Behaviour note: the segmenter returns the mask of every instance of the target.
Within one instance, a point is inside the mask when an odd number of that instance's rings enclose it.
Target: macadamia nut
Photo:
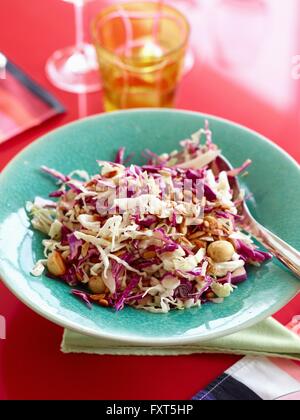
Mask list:
[[[213,260],[213,261],[218,263],[231,261],[232,258],[235,252],[235,250],[233,246],[230,242],[222,240],[219,241],[217,241],[210,244],[207,251],[209,258],[210,256]]]

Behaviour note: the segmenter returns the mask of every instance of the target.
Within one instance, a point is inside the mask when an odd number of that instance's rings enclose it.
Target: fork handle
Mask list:
[[[300,278],[300,252],[298,251],[276,235],[263,226],[258,223],[251,223],[250,229],[249,229],[253,236],[272,254],[287,267],[297,276]]]

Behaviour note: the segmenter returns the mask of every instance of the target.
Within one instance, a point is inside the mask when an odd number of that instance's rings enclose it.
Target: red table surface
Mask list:
[[[193,13],[194,34],[193,39],[197,60],[194,70],[182,81],[178,97],[178,108],[205,112],[232,119],[266,135],[300,161],[300,81],[292,78],[292,57],[300,54],[300,4],[297,0],[267,1],[263,10],[259,10],[261,1],[253,0],[247,2],[249,9],[232,10],[238,4],[224,0],[221,8],[211,14],[205,0],[199,2],[199,14]],[[188,399],[237,361],[239,357],[224,355],[201,355],[170,357],[140,357],[65,355],[59,353],[62,329],[40,317],[21,303],[0,283],[0,312],[7,320],[7,339],[0,342],[0,399]],[[58,0],[0,0],[0,49],[34,78],[61,100],[67,109],[67,113],[23,134],[0,146],[0,170],[22,149],[41,135],[61,125],[78,118],[78,104],[83,116],[85,104],[89,113],[101,112],[101,94],[93,94],[86,98],[59,91],[48,82],[44,70],[46,60],[55,49],[72,43],[74,35],[72,9],[70,5]],[[280,322],[287,323],[295,313],[300,313],[300,296],[275,315]],[[203,21],[214,23],[203,28]]]

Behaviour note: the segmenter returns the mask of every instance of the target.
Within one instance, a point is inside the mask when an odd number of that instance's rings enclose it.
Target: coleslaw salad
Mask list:
[[[57,180],[57,187],[47,200],[38,197],[32,202],[27,203],[26,207],[31,216],[33,228],[48,236],[43,241],[45,259],[37,262],[31,273],[40,277],[45,271],[48,276],[65,282],[72,288],[70,292],[90,307],[93,303],[121,310],[127,305],[153,312],[166,313],[173,309],[187,309],[208,302],[220,303],[232,293],[239,283],[247,280],[247,268],[248,264],[259,265],[272,258],[269,254],[259,250],[248,235],[241,231],[239,224],[238,205],[244,197],[233,197],[229,179],[239,175],[252,163],[248,160],[241,167],[229,172],[217,172],[217,162],[220,151],[212,141],[212,134],[207,123],[205,127],[180,144],[181,150],[159,156],[146,150],[147,163],[143,166],[126,164],[124,147],[119,150],[114,162],[99,161],[99,174],[92,176],[81,170],[65,175],[46,167],[41,169]]]

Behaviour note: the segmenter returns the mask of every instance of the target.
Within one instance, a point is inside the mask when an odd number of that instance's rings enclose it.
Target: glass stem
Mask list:
[[[84,30],[83,9],[83,1],[78,1],[74,3],[75,18],[75,22],[76,42],[76,47],[80,53],[84,51]]]

